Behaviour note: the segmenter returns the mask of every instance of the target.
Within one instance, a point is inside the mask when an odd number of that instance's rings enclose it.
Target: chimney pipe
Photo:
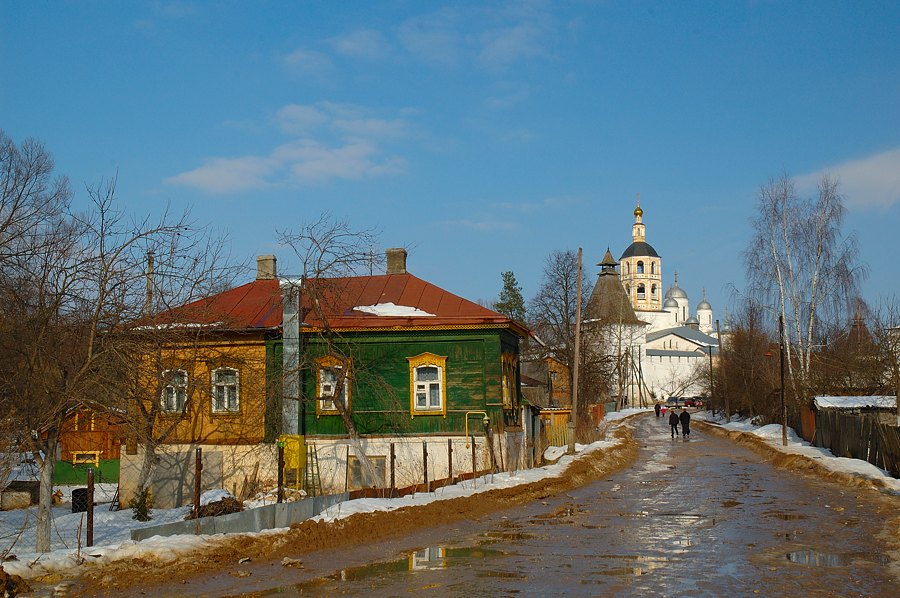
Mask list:
[[[407,274],[406,265],[407,251],[403,248],[390,248],[386,250],[387,266],[387,274]]]
[[[275,279],[277,275],[276,270],[276,257],[273,255],[261,255],[257,257],[257,280],[270,280]]]

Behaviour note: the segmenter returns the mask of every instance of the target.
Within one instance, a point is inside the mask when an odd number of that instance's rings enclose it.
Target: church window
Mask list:
[[[631,263],[627,262],[625,264],[625,273],[626,275],[630,275],[630,264]]]
[[[637,288],[637,296],[638,300],[643,300],[646,298],[645,287],[643,284],[639,284]]]
[[[651,274],[656,274],[656,264],[655,262],[651,262],[650,266],[651,270]]]
[[[651,286],[651,297],[654,299],[658,298],[657,297],[658,290],[657,288],[657,284],[656,286],[655,284]]]
[[[644,274],[644,265],[643,261],[638,261],[636,266],[636,270],[637,274]]]

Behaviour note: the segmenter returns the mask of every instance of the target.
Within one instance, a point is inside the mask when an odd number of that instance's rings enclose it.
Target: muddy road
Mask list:
[[[852,488],[773,467],[757,454],[695,426],[690,440],[670,439],[667,423],[650,415],[636,419],[634,434],[641,451],[633,466],[592,484],[469,520],[421,530],[364,546],[304,554],[302,568],[284,567],[276,560],[235,564],[225,571],[153,588],[153,595],[265,596],[344,595],[404,596],[413,593],[462,596],[513,595],[712,595],[891,595],[895,589],[898,577],[897,499],[872,490]]]

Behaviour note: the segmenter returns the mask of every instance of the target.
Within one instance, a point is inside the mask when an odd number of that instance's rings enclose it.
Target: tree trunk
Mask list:
[[[149,488],[152,482],[152,476],[154,472],[154,468],[156,461],[156,444],[152,441],[146,443],[140,472],[138,478],[137,487],[138,497],[142,493],[144,489]]]
[[[57,456],[58,430],[54,428],[48,432],[46,443],[43,447],[43,456],[36,455],[40,468],[40,490],[36,528],[36,551],[40,553],[49,552],[51,547],[53,475]]]

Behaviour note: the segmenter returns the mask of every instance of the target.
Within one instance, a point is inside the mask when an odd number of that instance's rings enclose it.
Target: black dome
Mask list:
[[[639,256],[660,257],[652,246],[645,242],[634,242],[625,250],[620,259]]]

